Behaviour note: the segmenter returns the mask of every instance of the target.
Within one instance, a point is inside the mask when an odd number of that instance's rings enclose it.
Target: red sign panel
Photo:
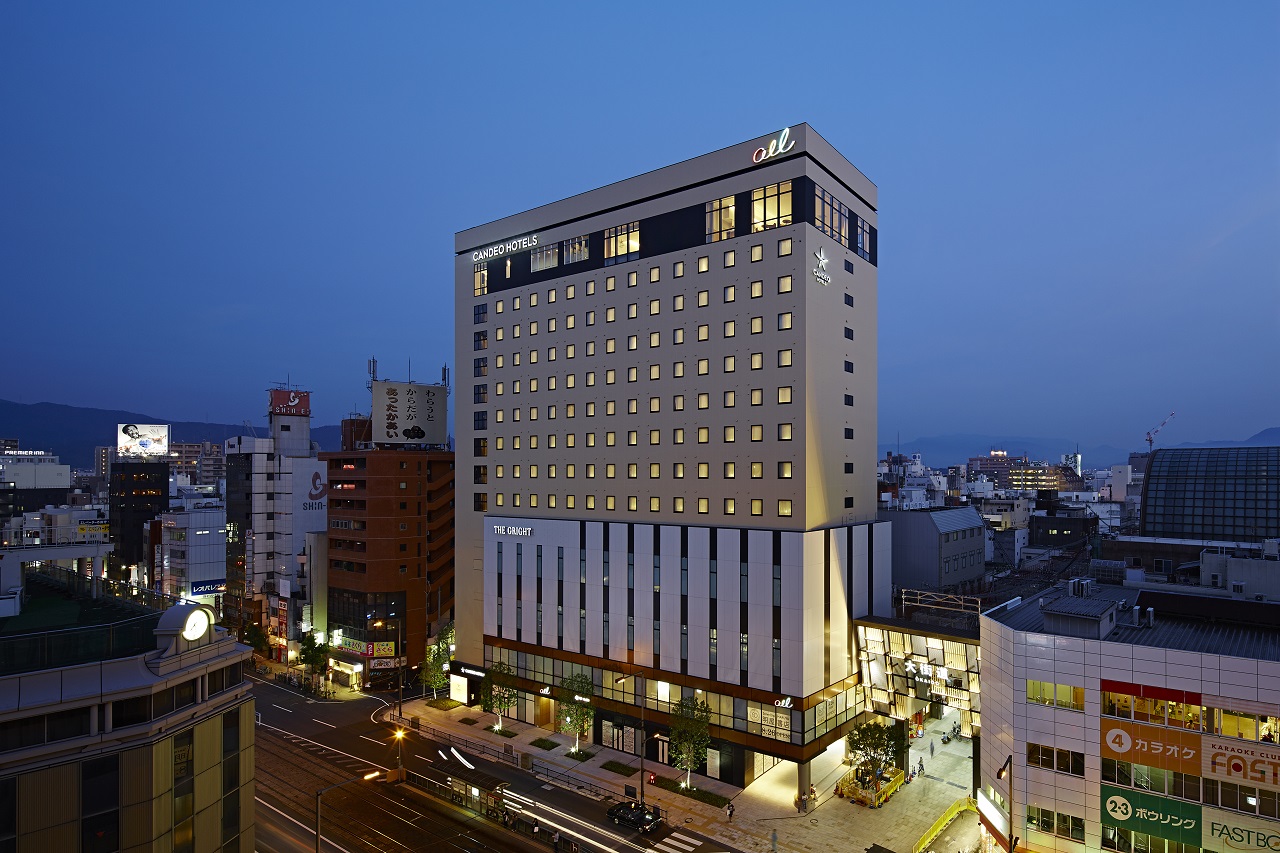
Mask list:
[[[271,389],[269,410],[271,414],[310,416],[310,392],[297,391],[280,389]]]

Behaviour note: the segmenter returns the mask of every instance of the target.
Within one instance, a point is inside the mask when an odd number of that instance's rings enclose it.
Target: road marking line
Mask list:
[[[682,842],[696,846],[701,846],[702,841],[682,834],[675,831],[669,838],[664,840],[678,839]]]
[[[388,769],[379,765],[374,764],[366,759],[355,756],[330,746],[325,746],[314,741],[307,741],[322,746],[332,752],[346,757],[361,763],[370,764],[377,769],[384,771]],[[276,727],[263,723],[260,727],[272,730],[279,733],[284,736],[289,736],[289,733]],[[308,740],[304,738],[296,738],[300,740]]]
[[[259,797],[255,797],[255,801],[283,817],[301,828],[314,837],[316,833],[314,827],[308,826],[295,819],[295,818],[268,803]],[[343,853],[351,853],[330,840],[326,843],[331,847]]]
[[[385,745],[385,742],[371,738],[362,735],[361,738],[379,745]]]
[[[687,844],[674,840],[677,836],[673,835],[663,839],[662,844],[669,844],[683,851],[693,851],[695,846]],[[689,839],[688,840],[693,841],[693,839]]]
[[[291,713],[293,712],[292,709],[287,708],[273,703],[273,707],[280,708],[278,709],[284,710]]]
[[[428,757],[414,754],[414,757],[434,764],[434,760]]]
[[[313,718],[313,721],[332,728],[336,728],[335,725],[319,719]]]
[[[661,842],[655,842],[653,849],[663,851],[663,853],[681,853],[674,847],[668,846],[665,840]]]

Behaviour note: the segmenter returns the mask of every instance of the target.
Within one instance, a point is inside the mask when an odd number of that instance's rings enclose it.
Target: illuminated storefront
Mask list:
[[[960,710],[961,733],[968,738],[981,730],[979,685],[980,653],[976,631],[970,636],[928,632],[917,625],[907,625],[894,620],[870,618],[856,621],[860,674],[869,708],[885,716],[908,721],[916,728],[927,718],[941,717],[947,707]]]

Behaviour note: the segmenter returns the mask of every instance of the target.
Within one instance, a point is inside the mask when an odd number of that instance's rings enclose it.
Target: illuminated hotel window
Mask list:
[[[778,241],[778,257],[788,256],[792,254],[792,238],[785,238]]]
[[[724,253],[724,268],[732,268],[735,264],[735,256],[736,258],[735,251],[731,250]]]
[[[792,500],[779,499],[778,502],[778,517],[788,517],[792,516]]]
[[[660,281],[660,268],[655,266],[650,268],[650,282],[655,283]]]
[[[793,365],[793,350],[790,349],[778,350],[778,367],[788,367]]]
[[[475,297],[486,295],[488,291],[487,274],[487,264],[474,264],[474,281],[473,294]],[[500,306],[497,312],[501,312]]]
[[[706,242],[710,243],[722,240],[732,239],[735,235],[735,207],[733,195],[707,202],[705,207],[706,227]]]
[[[792,277],[788,275],[779,277],[778,282],[778,294],[792,292],[793,286]]]
[[[754,442],[763,441],[763,425],[756,424],[750,426],[750,440]]]
[[[588,234],[563,241],[563,260],[566,265],[590,259]],[[573,298],[571,284],[568,298]]]
[[[792,204],[791,181],[785,181],[780,183],[752,190],[752,232],[756,232],[792,224]]]
[[[684,261],[678,261],[673,264],[673,277],[678,278],[684,276]]]
[[[558,267],[560,262],[560,243],[554,243],[545,246],[541,246],[530,250],[531,271],[535,272]]]
[[[626,261],[638,259],[640,250],[640,240],[639,225],[638,221],[605,229],[604,243],[605,265],[607,266]]]

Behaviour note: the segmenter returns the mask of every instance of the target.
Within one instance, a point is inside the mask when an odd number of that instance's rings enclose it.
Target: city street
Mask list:
[[[325,836],[330,836],[331,800],[339,805],[358,798],[364,805],[352,809],[355,820],[364,822],[387,837],[365,839],[382,849],[442,849],[430,846],[464,831],[475,838],[452,843],[476,845],[457,848],[483,850],[486,836],[498,832],[498,849],[520,849],[518,841],[538,850],[550,849],[550,833],[560,831],[564,850],[572,840],[584,850],[657,850],[673,853],[720,853],[730,848],[681,827],[664,826],[647,835],[609,823],[605,813],[613,801],[598,799],[542,782],[519,768],[432,741],[410,731],[399,746],[390,726],[375,722],[375,715],[387,705],[377,696],[338,701],[318,701],[271,682],[259,682],[254,688],[259,716],[259,814],[263,820],[259,849],[300,850],[284,837],[301,837],[277,809],[305,824],[314,819],[314,790],[344,779],[357,779],[371,771],[395,768],[401,750],[405,769],[442,785],[454,773],[476,770],[505,781],[513,801],[523,802],[523,829],[536,818],[546,843],[535,843],[503,829],[500,823],[425,796],[414,796],[406,802],[398,787],[356,782],[325,795]],[[287,782],[292,796],[284,797],[264,772],[270,755],[293,752],[296,766],[313,774],[311,782]],[[417,841],[401,839],[397,830],[410,825],[418,834]],[[371,805],[367,800],[376,789],[384,802]],[[441,828],[447,816],[451,830],[447,835]],[[345,838],[351,827],[345,823],[340,834]],[[348,851],[368,849],[343,844]],[[310,809],[303,801],[303,795],[311,798]],[[425,835],[428,825],[435,826],[431,835]],[[394,807],[385,800],[399,799]]]

